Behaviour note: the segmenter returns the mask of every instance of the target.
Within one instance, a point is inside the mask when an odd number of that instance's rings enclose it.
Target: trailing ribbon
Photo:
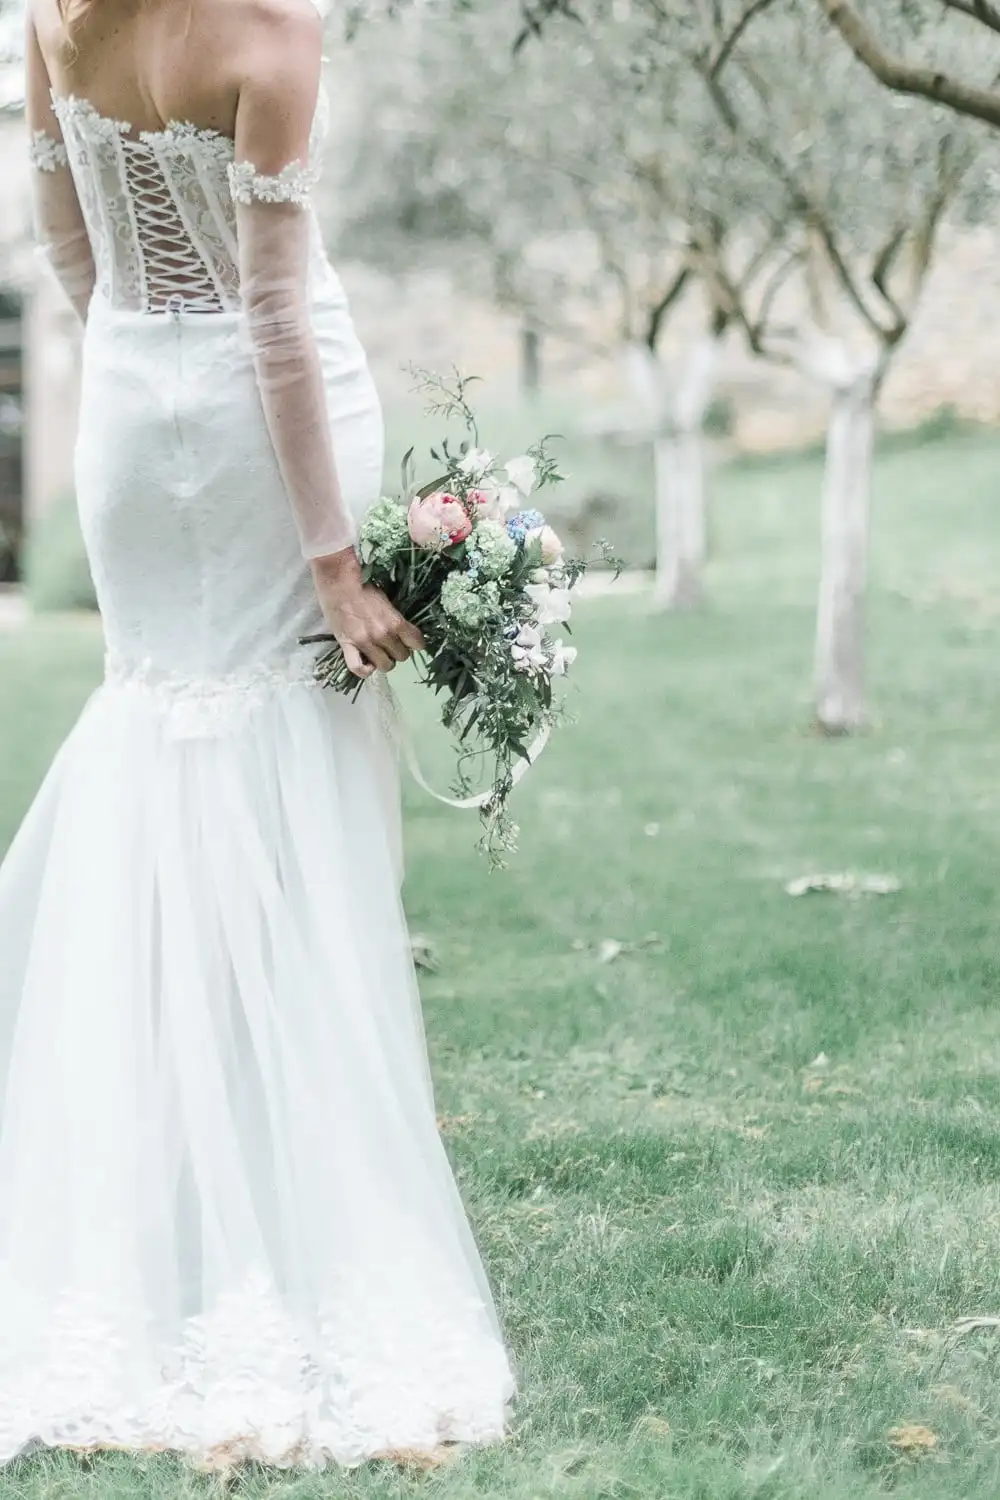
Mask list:
[[[453,798],[437,792],[428,782],[420,766],[413,738],[398,698],[385,674],[379,672],[376,676],[381,720],[386,731],[398,744],[408,769],[417,785],[439,803],[460,810],[474,810],[483,808],[493,796],[493,789],[462,798]],[[548,743],[552,727],[546,726],[528,748],[527,758],[520,760],[512,772],[512,784],[516,786],[539,757]]]

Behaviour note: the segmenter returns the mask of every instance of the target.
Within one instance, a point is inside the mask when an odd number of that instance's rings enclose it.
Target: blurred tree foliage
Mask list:
[[[882,84],[901,94],[918,97],[994,127],[1000,127],[1000,4],[995,0],[811,0],[803,24],[812,25],[826,19],[859,60]],[[688,6],[681,0],[636,0],[668,24],[700,14],[723,20],[730,37],[737,41],[764,13],[780,9],[783,0],[743,0],[731,11],[715,0]],[[533,37],[540,37],[546,24],[559,19],[590,25],[593,17],[585,0],[522,0],[515,46],[521,47]]]

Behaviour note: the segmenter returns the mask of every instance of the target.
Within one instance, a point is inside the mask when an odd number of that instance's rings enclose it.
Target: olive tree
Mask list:
[[[511,50],[509,17],[488,8],[454,16],[412,11],[401,19],[406,38],[387,48],[376,25],[357,54],[370,72],[348,195],[352,239],[371,257],[412,257],[417,245],[470,271],[489,264],[495,300],[521,313],[536,327],[621,359],[635,421],[653,443],[657,557],[654,604],[665,609],[699,601],[706,548],[703,430],[716,385],[721,342],[735,315],[730,293],[714,272],[728,242],[741,243],[727,258],[735,285],[746,295],[777,246],[775,231],[721,166],[718,118],[703,82],[688,69],[664,92],[648,63],[656,22],[642,9],[619,13],[574,30],[567,48]],[[666,339],[682,308],[684,337]]]
[[[828,733],[848,733],[865,722],[864,625],[875,407],[888,370],[910,327],[932,260],[941,224],[968,184],[981,142],[979,132],[944,114],[909,107],[884,92],[827,28],[810,25],[811,0],[786,0],[781,6],[762,2],[755,7],[713,5],[713,44],[696,59],[716,105],[730,169],[793,228],[785,242],[787,278],[775,277],[756,306],[733,284],[723,261],[717,271],[754,351],[790,364],[829,393],[829,415],[822,506],[820,579],[815,651],[816,722]]]
[[[920,98],[996,128],[1000,126],[1000,5],[994,0],[812,0],[857,58],[881,83],[900,94]]]
[[[873,436],[877,399],[888,370],[909,329],[947,212],[959,211],[982,149],[982,131],[944,111],[888,93],[817,12],[815,0],[619,0],[609,17],[597,0],[531,0],[521,7],[523,45],[560,11],[557,35],[538,48],[522,45],[519,53],[536,56],[551,97],[560,97],[566,57],[600,58],[604,73],[575,83],[561,114],[572,155],[589,170],[602,160],[601,143],[613,139],[618,173],[600,171],[602,194],[579,194],[586,208],[608,204],[605,244],[668,223],[675,278],[694,276],[709,289],[714,327],[737,321],[756,353],[791,365],[828,391],[830,412],[822,506],[822,558],[816,634],[816,717],[828,733],[848,732],[864,722],[864,624]],[[650,400],[660,391],[661,578],[671,579],[670,561],[686,546],[697,557],[699,527],[680,521],[699,486],[677,478],[696,469],[684,456],[684,413],[699,406],[676,399],[686,382],[665,383],[657,363],[634,359]],[[940,0],[889,0],[898,5],[893,36],[918,32],[973,74],[981,64],[976,54],[962,62],[971,37],[941,18]],[[559,156],[535,98],[521,131],[551,158]],[[499,157],[512,156],[517,130],[501,135]],[[656,213],[635,209],[655,182]],[[592,78],[600,76],[605,108],[595,108]],[[692,376],[689,389],[705,391],[711,381]],[[619,270],[636,259],[615,251]],[[481,93],[493,93],[492,74]]]

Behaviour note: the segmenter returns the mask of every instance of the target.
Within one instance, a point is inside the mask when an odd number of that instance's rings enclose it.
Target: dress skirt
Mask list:
[[[514,1385],[487,1282],[440,1138],[402,903],[396,760],[372,686],[354,703],[317,688],[298,638],[320,622],[261,410],[245,324],[237,313],[137,315],[95,306],[86,332],[77,476],[80,513],[107,635],[107,675],[61,750],[0,871],[0,1461],[41,1445],[177,1450],[205,1463],[353,1464],[385,1451],[500,1439]],[[379,495],[383,421],[339,285],[333,282],[314,311],[342,490],[358,516]]]

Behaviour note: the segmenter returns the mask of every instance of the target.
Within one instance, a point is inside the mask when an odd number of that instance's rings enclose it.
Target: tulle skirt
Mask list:
[[[79,495],[109,638],[109,673],[58,756],[0,871],[0,1461],[40,1444],[178,1450],[205,1462],[356,1463],[381,1452],[501,1438],[513,1381],[485,1276],[439,1135],[400,890],[397,768],[373,690],[354,704],[319,690],[295,638],[314,610],[262,422],[240,329],[209,319],[128,318],[92,319],[85,362],[84,420]],[[343,309],[332,311],[335,354],[328,352],[331,422],[367,452],[373,425],[369,380]],[[377,494],[376,452],[352,469],[358,508]],[[189,413],[197,414],[198,442],[212,460],[193,492]],[[156,375],[171,421],[153,420],[143,393]],[[141,455],[142,485],[130,477],[129,444]],[[154,523],[145,539],[134,510]]]

